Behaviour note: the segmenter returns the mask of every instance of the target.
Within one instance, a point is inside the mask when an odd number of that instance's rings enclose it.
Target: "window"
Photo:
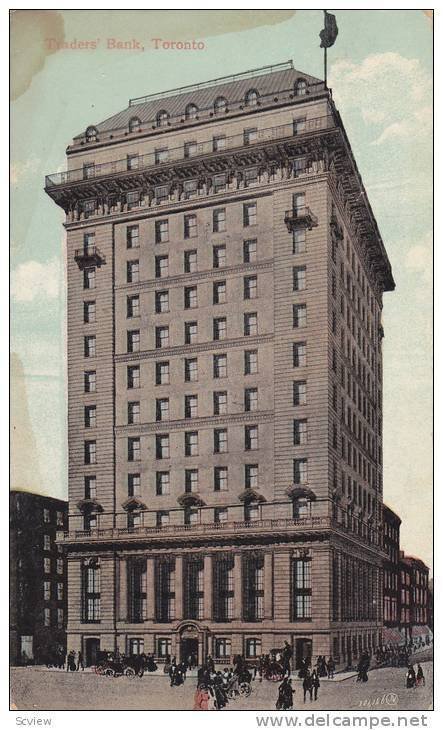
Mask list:
[[[258,92],[254,89],[251,89],[246,93],[245,98],[245,105],[248,106],[253,106],[257,105],[259,100],[259,96]]]
[[[293,425],[293,439],[294,445],[303,445],[307,443],[307,419],[295,419]]]
[[[84,407],[84,424],[86,428],[96,428],[96,405],[89,405]]]
[[[165,361],[163,362],[157,362],[155,366],[156,374],[156,385],[169,384],[169,361]]]
[[[227,355],[225,354],[213,355],[213,374],[214,378],[222,378],[227,377]]]
[[[295,484],[303,484],[307,483],[307,459],[294,459],[293,464],[293,476]]]
[[[141,492],[141,482],[139,473],[129,473],[128,476],[128,484],[127,482],[128,490],[128,497],[140,496]]]
[[[137,117],[132,117],[129,121],[129,132],[131,133],[140,131],[141,123],[140,119]]]
[[[255,225],[257,222],[257,205],[254,201],[254,203],[248,203],[243,205],[243,223],[244,227]]]
[[[160,326],[155,328],[155,340],[156,348],[167,348],[169,345],[169,326]]]
[[[155,199],[157,204],[160,204],[167,201],[169,198],[169,190],[168,186],[156,186],[155,189]]]
[[[161,421],[165,421],[169,419],[169,398],[161,398],[156,400],[156,420],[157,422]]]
[[[307,309],[306,304],[293,304],[293,327],[298,328],[305,327],[307,323]]]
[[[213,405],[214,415],[223,415],[227,413],[227,391],[218,391],[213,393]]]
[[[250,276],[244,277],[243,283],[244,295],[245,300],[249,299],[253,299],[257,298],[257,276],[253,275],[255,276]]]
[[[58,582],[57,585],[57,599],[58,601],[62,601],[64,598],[64,586],[62,582]]]
[[[56,516],[56,522],[57,526],[62,526],[63,528],[64,522],[64,515],[62,511],[58,511],[57,509]]]
[[[159,658],[165,658],[171,655],[172,647],[170,638],[159,638],[157,642],[157,654]]]
[[[197,237],[198,233],[197,224],[197,216],[193,214],[191,215],[184,215],[184,238],[187,239]]]
[[[96,353],[96,337],[93,335],[89,335],[84,338],[84,357],[95,357]]]
[[[159,291],[155,292],[155,312],[158,313],[169,312],[169,291],[165,290],[166,291]]]
[[[44,608],[44,626],[47,627],[51,626],[51,613],[50,608]]]
[[[139,281],[139,260],[127,261],[127,283],[135,283]]]
[[[307,362],[307,358],[306,343],[304,342],[298,342],[293,344],[293,367],[302,367],[306,366]]]
[[[228,450],[228,436],[227,429],[214,429],[214,453],[226,453]]]
[[[132,296],[127,296],[127,318],[132,318],[140,316],[140,301],[138,295]]]
[[[91,441],[89,440],[84,442],[84,464],[95,464],[97,460],[96,455],[96,441]]]
[[[298,177],[304,173],[306,172],[307,164],[306,158],[297,158],[292,161],[292,166],[294,177]]]
[[[214,468],[214,491],[228,491],[228,469],[229,468],[225,467],[218,466]],[[215,437],[215,431],[214,434]]]
[[[224,113],[228,111],[228,104],[227,100],[223,97],[219,97],[215,100],[214,105],[214,110],[215,114],[219,114]]]
[[[244,352],[244,375],[256,374],[258,371],[258,350],[248,350]]]
[[[222,209],[217,209],[213,211],[213,232],[221,232],[226,231],[226,212],[224,208],[220,208]]]
[[[214,508],[214,522],[216,523],[220,523],[227,522],[228,520],[228,509],[226,508],[221,507],[218,507]]]
[[[44,558],[43,560],[44,572],[45,574],[49,574],[51,571],[51,559],[49,558]]]
[[[305,79],[298,79],[295,84],[295,95],[298,96],[306,95],[307,93],[307,83]]]
[[[250,263],[257,260],[257,239],[251,239],[243,241],[243,261],[246,263]]]
[[[261,513],[260,505],[256,502],[250,502],[244,505],[244,520],[247,522],[251,522],[256,521],[260,519]]]
[[[184,376],[185,382],[190,382],[198,380],[198,363],[197,358],[186,358],[184,366]]]
[[[220,135],[218,136],[214,136],[213,139],[213,151],[216,152],[226,149],[226,136],[224,135]]]
[[[85,499],[89,499],[93,500],[96,499],[96,476],[85,476],[84,481],[84,487]]]
[[[305,405],[306,403],[306,398],[307,386],[306,381],[293,381],[293,402],[294,406]]]
[[[248,145],[257,140],[258,136],[258,132],[257,128],[249,128],[244,130],[243,135],[243,139],[244,145]]]
[[[161,164],[167,162],[169,159],[169,152],[167,147],[163,147],[165,148],[160,148],[156,149],[154,154],[155,164]]]
[[[244,181],[245,187],[249,187],[250,185],[255,184],[258,180],[258,169],[257,167],[253,167],[245,170],[244,175]]]
[[[169,446],[169,435],[156,435],[156,459],[164,459],[169,458],[170,451]]]
[[[128,402],[128,424],[135,424],[140,423],[140,402]]]
[[[128,438],[127,445],[128,461],[140,461],[140,438],[132,438]]]
[[[84,303],[84,323],[95,323],[96,319],[96,305],[95,301],[88,301]]]
[[[226,302],[226,281],[222,281],[218,282],[213,282],[213,304],[220,304]]]
[[[43,591],[44,595],[44,600],[47,601],[51,600],[51,585],[50,581],[44,581],[44,585],[43,583],[44,589]]]
[[[253,425],[251,426],[245,426],[245,450],[258,450],[258,425]]]
[[[155,222],[155,242],[158,243],[169,242],[169,223],[168,219],[162,219],[164,220],[159,220]]]
[[[96,286],[96,272],[95,268],[88,267],[84,269],[83,278],[83,285],[84,289],[94,289]]]
[[[96,622],[100,621],[100,567],[98,563],[93,560],[91,560],[83,566],[82,579],[82,622]]]
[[[184,273],[193,273],[197,271],[197,250],[184,251]]]
[[[192,120],[197,118],[198,110],[197,106],[196,105],[191,103],[192,104],[188,104],[185,110],[185,119],[188,120]]]
[[[256,489],[258,486],[258,464],[245,464],[245,489]]]
[[[196,308],[198,306],[197,291],[197,287],[195,286],[184,287],[184,309]]]
[[[213,192],[216,193],[223,192],[226,190],[227,180],[226,174],[222,173],[222,174],[215,175],[213,178]]]
[[[170,475],[168,471],[157,471],[156,474],[156,495],[160,496],[169,494],[170,479]]]
[[[51,549],[50,536],[45,534],[43,537],[43,548],[46,552],[47,551]]]
[[[197,395],[185,395],[184,404],[184,416],[186,419],[190,418],[194,418],[198,416],[198,399]]]
[[[306,252],[306,228],[295,228],[293,232],[293,254],[298,254]]]
[[[128,154],[127,157],[127,170],[131,170],[138,169],[139,165],[139,156],[136,152],[136,154]]]
[[[244,313],[244,335],[249,336],[258,335],[258,328],[257,313]]]
[[[129,389],[136,388],[140,388],[140,370],[139,366],[128,366],[127,371],[127,386]]]
[[[197,322],[186,322],[184,326],[184,336],[185,344],[193,344],[197,342],[198,336],[197,338],[198,329]]]
[[[292,620],[311,619],[311,597],[312,593],[311,576],[311,559],[294,559],[292,562]]]
[[[227,322],[226,317],[217,318],[213,319],[213,340],[225,340],[227,333]]]
[[[169,257],[166,255],[162,256],[155,256],[155,274],[156,278],[164,278],[168,277],[169,273]]]
[[[185,493],[198,492],[198,469],[185,469]]]
[[[198,192],[198,182],[196,178],[192,180],[188,180],[184,181],[183,186],[184,195],[185,201],[196,196]]]
[[[221,268],[226,266],[226,245],[218,245],[213,247],[213,268]]]
[[[146,560],[142,558],[129,558],[127,562],[127,582],[128,614],[128,620],[132,623],[138,623],[143,622],[146,614],[146,594],[147,584],[146,568],[147,570]],[[137,643],[137,649],[139,648]]]
[[[139,191],[132,191],[134,192],[130,192],[126,193],[126,199],[128,210],[130,210],[135,207],[139,206],[141,201],[141,192]]]
[[[293,291],[299,291],[306,289],[306,266],[298,266],[293,268]]]
[[[155,621],[165,623],[172,621],[175,616],[175,558],[167,556],[155,559],[154,566],[154,577],[155,583],[154,587],[155,603]],[[167,512],[157,513],[158,519],[158,524],[163,526],[169,524],[169,515]],[[163,521],[167,515],[167,521]]]
[[[252,411],[256,411],[258,408],[258,388],[246,388],[244,394],[244,408],[246,412]]]
[[[61,575],[64,571],[64,563],[63,558],[57,558],[56,564],[56,568],[57,574]]]
[[[234,560],[232,555],[223,553],[214,556],[213,563],[214,593],[215,600],[213,605],[214,613],[214,621],[221,622],[231,621],[233,617],[234,579]]]
[[[264,559],[262,554],[245,554],[242,559],[243,616],[244,620],[250,622],[260,621],[263,619],[264,599]],[[250,645],[248,651],[248,642],[255,641],[247,638],[246,643],[246,656],[252,656]],[[249,505],[255,513],[255,508],[259,505]]]
[[[84,389],[86,393],[95,392],[96,390],[96,371],[88,371],[84,373]]]
[[[185,432],[185,456],[194,456],[198,455],[198,432],[192,431],[194,432]]]
[[[169,115],[167,111],[163,110],[162,110],[157,113],[156,119],[157,123],[157,126],[161,127],[168,126],[169,119]]]
[[[87,163],[83,164],[83,178],[85,179],[89,179],[94,177],[95,173],[95,166],[94,162],[90,163]]]
[[[306,131],[306,118],[304,117],[299,117],[301,118],[294,119],[293,122],[293,131],[294,135],[300,134]]]
[[[140,350],[140,330],[132,330],[127,332],[127,350],[129,353],[136,352]]]
[[[189,158],[196,155],[198,151],[197,141],[189,141],[191,142],[186,142],[184,145],[184,158]]]

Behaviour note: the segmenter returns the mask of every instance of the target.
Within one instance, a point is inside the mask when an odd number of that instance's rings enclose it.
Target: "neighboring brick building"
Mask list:
[[[432,634],[429,628],[428,603],[429,599],[429,569],[422,560],[411,556],[406,556],[402,550],[400,556],[400,627],[407,643],[411,642],[417,645],[428,644],[432,638]]]
[[[66,608],[67,604],[66,587],[67,581],[66,560],[63,547],[55,543],[56,531],[66,529],[68,502],[33,493],[12,491],[10,495],[10,660],[11,664],[34,663],[43,663],[57,647],[66,647]]]
[[[400,549],[400,530],[401,520],[399,516],[384,503],[383,508],[383,543],[384,551],[387,556],[383,562],[383,583],[384,587],[383,610],[384,629],[383,634],[383,644],[395,646],[405,643],[399,630],[400,624],[400,609],[399,605],[400,577],[399,561]]]
[[[67,248],[69,417],[69,531],[60,536],[69,553],[69,595],[68,648],[83,649],[91,664],[98,649],[182,655],[212,655],[225,664],[237,652],[252,658],[290,641],[297,665],[306,654],[334,654],[339,664],[353,662],[363,648],[371,650],[382,642],[383,485],[382,480],[382,295],[395,288],[389,262],[338,111],[322,81],[299,72],[287,63],[130,101],[128,108],[76,137],[68,149],[68,171],[46,177],[46,191],[66,212]]]

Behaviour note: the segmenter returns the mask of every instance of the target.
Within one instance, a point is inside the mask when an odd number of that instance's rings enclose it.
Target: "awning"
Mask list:
[[[385,627],[382,634],[383,638],[383,644],[385,645],[389,644],[396,645],[405,644],[405,641],[404,637],[398,629]]]
[[[430,638],[433,636],[431,631],[428,626],[422,625],[414,625],[413,627],[412,625],[411,636],[414,637],[424,637],[429,636]]]

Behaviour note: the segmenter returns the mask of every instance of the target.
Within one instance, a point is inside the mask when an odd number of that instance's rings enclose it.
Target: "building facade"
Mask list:
[[[432,633],[429,628],[428,606],[429,602],[429,569],[420,558],[405,555],[401,550],[400,555],[400,628],[406,642],[416,645],[424,645],[429,644],[432,638]]]
[[[58,648],[66,648],[67,592],[67,566],[63,546],[56,543],[56,533],[67,529],[68,502],[33,493],[12,491],[10,498],[10,664],[45,663]]]
[[[46,178],[46,191],[66,212],[67,249],[69,424],[69,529],[59,538],[68,551],[69,597],[68,648],[82,649],[92,664],[98,649],[154,652],[158,658],[195,654],[200,662],[209,654],[224,664],[238,652],[250,659],[290,641],[296,665],[306,655],[334,655],[338,664],[350,664],[360,651],[380,645],[383,620],[382,343],[382,295],[394,288],[390,265],[338,111],[322,81],[297,71],[290,62],[130,101],[128,109],[78,135],[68,149],[68,170]]]
[[[400,624],[400,550],[400,532],[401,518],[384,503],[383,508],[383,544],[385,556],[383,563],[383,618],[384,624],[383,641],[384,645],[398,646],[404,644],[404,639],[399,630]]]

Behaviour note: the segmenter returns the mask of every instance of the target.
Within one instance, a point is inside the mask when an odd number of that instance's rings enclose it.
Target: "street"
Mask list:
[[[49,670],[39,667],[11,668],[11,709],[27,710],[192,710],[196,681],[196,677],[188,677],[184,685],[170,688],[168,677],[156,674],[132,679],[126,677],[110,678],[87,672],[68,673],[62,670]],[[405,668],[384,668],[371,671],[367,684],[357,683],[355,677],[340,681],[322,681],[317,702],[304,702],[301,681],[293,678],[294,694],[294,710],[383,710],[432,710],[432,661],[422,663],[426,683],[424,687],[405,688]],[[225,710],[274,710],[278,691],[278,683],[257,680],[252,683],[253,690],[250,697],[231,701]]]

